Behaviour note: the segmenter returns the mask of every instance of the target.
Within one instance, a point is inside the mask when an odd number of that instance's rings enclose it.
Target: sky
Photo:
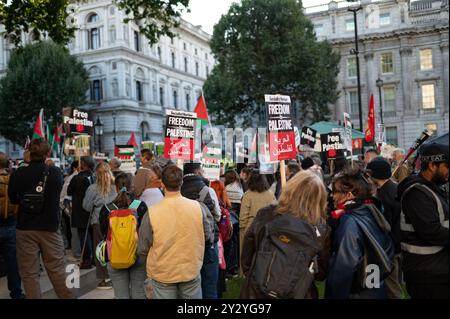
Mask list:
[[[241,2],[238,0],[190,0],[190,5],[189,5],[191,12],[189,13],[185,13],[182,17],[186,20],[194,25],[202,25],[203,30],[212,35],[214,25],[220,20],[222,14],[226,14],[230,6],[233,2]],[[306,7],[329,3],[332,0],[303,0],[303,6]]]

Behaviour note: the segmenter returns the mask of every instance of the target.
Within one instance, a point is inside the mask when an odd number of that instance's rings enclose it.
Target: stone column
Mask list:
[[[125,87],[126,83],[125,68],[125,62],[123,61],[119,61],[117,64],[118,73],[117,71],[118,77],[118,89],[119,97],[125,97]]]
[[[412,104],[412,99],[411,99],[413,79],[412,74],[411,65],[411,61],[412,49],[408,46],[409,47],[404,47],[400,49],[401,63],[401,78],[402,86],[403,108],[404,115],[408,114],[410,115],[414,114],[415,108]],[[416,102],[414,106],[417,106],[417,100]]]
[[[0,70],[2,70],[6,69],[5,60],[6,60],[5,58],[6,54],[4,44],[4,37],[3,33],[0,33]]]
[[[441,69],[442,71],[442,89],[444,100],[443,98],[444,104],[442,108],[443,113],[447,113],[448,115],[449,109],[449,55],[449,47],[448,40],[445,41],[440,44],[441,54],[443,66]]]

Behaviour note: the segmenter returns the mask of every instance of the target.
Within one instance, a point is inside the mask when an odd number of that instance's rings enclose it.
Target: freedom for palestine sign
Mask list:
[[[164,158],[171,159],[194,160],[195,150],[195,133],[197,114],[190,112],[167,110],[166,117],[166,122],[164,146]]]
[[[279,161],[291,159],[295,159],[296,155],[295,134],[291,110],[291,100],[289,96],[279,95],[265,95],[266,108],[269,145],[269,153],[271,161]]]

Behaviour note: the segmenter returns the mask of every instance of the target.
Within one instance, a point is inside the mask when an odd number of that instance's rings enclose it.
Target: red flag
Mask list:
[[[209,121],[209,117],[205,102],[203,95],[201,95],[198,100],[196,107],[195,106],[194,112],[197,113],[197,118],[202,121],[202,125],[207,124]]]
[[[375,136],[375,118],[374,109],[375,107],[373,94],[371,94],[369,106],[368,121],[367,128],[365,132],[365,141],[368,143],[372,142]]]
[[[129,140],[128,139],[127,145],[132,145],[136,148],[138,147],[134,132],[132,132],[132,133]]]

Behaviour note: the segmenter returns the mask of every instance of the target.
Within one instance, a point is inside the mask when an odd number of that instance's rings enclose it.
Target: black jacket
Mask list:
[[[386,219],[391,227],[391,236],[394,242],[395,252],[397,254],[401,253],[400,238],[400,216],[401,210],[400,203],[397,199],[397,184],[390,180],[388,180],[382,187],[377,190],[377,197],[382,203],[384,209],[383,214]]]
[[[439,220],[439,214],[437,208],[436,200],[430,194],[426,193],[419,189],[413,187],[404,197],[401,203],[406,222],[413,225],[415,233],[401,231],[401,241],[409,244],[421,246],[442,246],[446,248],[435,254],[429,255],[420,255],[404,252],[403,269],[405,281],[420,283],[449,283],[449,229],[442,226]],[[398,198],[401,199],[403,194],[412,184],[417,183],[424,184],[433,190],[439,197],[443,206],[445,219],[449,220],[449,205],[446,193],[435,184],[428,181],[419,175],[414,175],[408,177],[398,185]]]
[[[201,191],[207,184],[203,178],[199,176],[190,175],[186,175],[183,179],[183,183],[181,188],[181,192],[182,196],[192,200],[199,200],[199,195]],[[203,202],[207,207],[211,213],[215,210],[215,206],[214,202],[211,197],[208,193]],[[215,223],[214,232],[214,239],[216,243],[219,237],[219,229],[217,223]]]
[[[44,200],[43,213],[39,215],[32,215],[22,212],[22,208],[19,206],[17,221],[17,229],[26,230],[56,232],[59,229],[60,217],[61,219],[59,202],[60,194],[63,184],[63,177],[59,168],[52,166],[48,167],[49,172],[44,193]],[[43,180],[43,176],[46,165],[42,162],[31,162],[29,166],[20,168],[15,172],[11,176],[9,184],[8,193],[10,199],[13,204],[20,204],[24,194],[37,186],[39,182]]]
[[[374,199],[378,212],[376,218],[366,204],[357,203],[349,208],[340,218],[333,235],[330,260],[326,284],[326,290],[325,295],[327,299],[344,299],[351,298],[372,299],[387,298],[384,284],[381,283],[380,288],[366,289],[362,288],[361,283],[361,275],[365,273],[365,265],[374,264],[380,266],[380,275],[382,275],[382,261],[387,263],[387,272],[392,272],[392,263],[394,255],[394,249],[392,240],[389,234],[390,230],[390,226],[381,214],[381,204],[378,200]],[[383,258],[376,258],[379,256]]]
[[[83,171],[73,177],[69,185],[67,190],[67,194],[72,197],[72,214],[71,219],[72,227],[77,228],[87,228],[88,224],[90,212],[84,210],[82,204],[87,190],[90,185],[95,182],[93,176],[91,172]]]

